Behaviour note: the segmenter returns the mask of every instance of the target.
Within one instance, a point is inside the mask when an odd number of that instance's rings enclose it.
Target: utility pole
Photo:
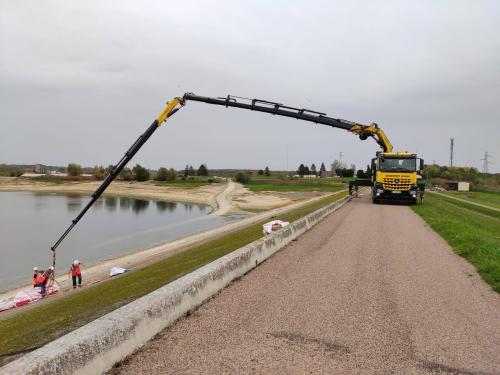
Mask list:
[[[488,165],[493,163],[489,161],[489,158],[493,156],[489,155],[487,151],[486,151],[483,159],[479,159],[482,161],[483,161],[483,167],[482,172],[485,173],[489,173],[489,170]]]
[[[339,160],[340,168],[343,168],[342,161],[343,152],[339,152]]]
[[[453,167],[454,145],[454,138],[450,138],[450,167]]]

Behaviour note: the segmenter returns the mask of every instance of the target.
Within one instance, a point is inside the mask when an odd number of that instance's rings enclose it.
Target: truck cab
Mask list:
[[[407,152],[377,152],[376,157],[372,161],[372,169],[373,173],[372,180],[372,199],[375,204],[383,200],[398,201],[405,201],[412,204],[416,203],[418,195],[423,200],[424,184],[417,181],[421,177],[418,173],[423,169],[424,162],[423,159],[418,159],[416,154]]]

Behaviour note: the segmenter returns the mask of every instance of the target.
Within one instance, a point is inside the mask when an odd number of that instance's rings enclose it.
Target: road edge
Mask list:
[[[234,251],[146,295],[91,322],[0,368],[0,375],[13,374],[76,374],[103,373],[145,344],[149,340],[162,330],[173,324],[176,320],[197,307],[225,287],[232,281],[248,272],[335,211],[350,201],[352,197],[348,196],[315,211],[293,222],[289,226]]]

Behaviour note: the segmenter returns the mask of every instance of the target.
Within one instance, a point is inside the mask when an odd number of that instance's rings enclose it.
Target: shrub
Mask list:
[[[130,181],[133,180],[133,176],[131,171],[129,168],[125,168],[120,172],[119,176],[122,180],[126,181]]]
[[[157,181],[166,181],[167,179],[168,171],[166,168],[162,167],[161,169],[160,167],[156,174],[154,178]]]
[[[169,181],[175,181],[177,177],[177,172],[172,168],[171,168],[167,170],[166,176],[166,180]]]
[[[140,181],[146,181],[150,179],[150,172],[145,168],[138,164],[137,164],[132,170],[133,175],[135,180]]]
[[[83,171],[81,166],[77,164],[73,163],[69,163],[67,167],[67,172],[68,176],[79,176],[81,175]]]
[[[103,166],[99,166],[95,165],[93,169],[92,174],[94,177],[95,178],[99,180],[103,180],[106,176],[106,171]]]
[[[245,184],[250,182],[250,177],[248,174],[241,172],[240,172],[236,174],[235,179],[236,182]]]

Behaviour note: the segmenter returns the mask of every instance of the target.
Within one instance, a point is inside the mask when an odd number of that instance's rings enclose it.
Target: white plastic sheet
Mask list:
[[[280,229],[289,225],[289,222],[278,220],[274,220],[267,223],[263,224],[263,232],[266,236],[266,234],[269,234],[274,230],[272,229],[276,230]]]
[[[115,276],[121,274],[122,274],[129,271],[130,270],[120,267],[112,267],[110,271],[110,276]]]

